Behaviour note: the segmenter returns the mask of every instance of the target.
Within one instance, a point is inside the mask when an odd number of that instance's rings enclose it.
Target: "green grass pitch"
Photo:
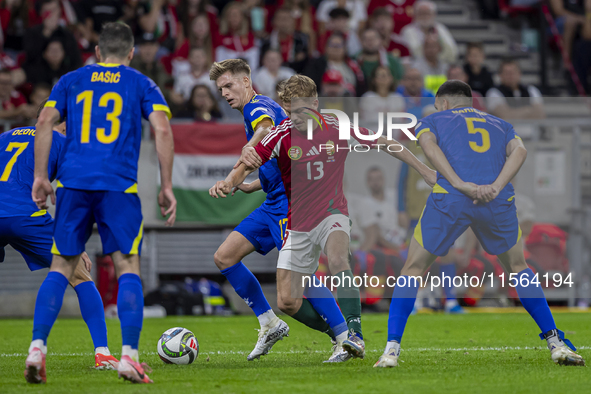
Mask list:
[[[291,329],[290,336],[276,344],[271,353],[260,360],[247,362],[246,357],[256,342],[258,322],[253,316],[231,317],[171,317],[164,319],[145,319],[140,345],[140,359],[151,366],[154,385],[139,386],[118,380],[115,371],[94,371],[92,345],[85,324],[81,319],[59,319],[53,329],[49,341],[47,364],[48,381],[46,385],[27,385],[23,377],[24,363],[32,329],[32,320],[0,319],[0,393],[302,393],[424,393],[459,392],[464,393],[591,392],[591,371],[584,367],[561,367],[552,363],[544,342],[538,338],[538,329],[529,316],[523,313],[502,314],[469,314],[458,316],[438,314],[421,314],[410,317],[403,343],[400,366],[393,369],[372,369],[386,342],[387,315],[364,315],[363,320],[367,354],[365,360],[352,360],[342,364],[322,364],[330,355],[330,340],[324,335],[310,330],[290,318],[284,317]],[[186,327],[194,332],[200,344],[200,356],[191,366],[164,365],[156,353],[156,342],[163,331],[174,326]],[[555,317],[559,328],[565,331],[587,361],[591,361],[591,313],[557,313]],[[110,349],[118,356],[121,346],[118,320],[108,320]]]

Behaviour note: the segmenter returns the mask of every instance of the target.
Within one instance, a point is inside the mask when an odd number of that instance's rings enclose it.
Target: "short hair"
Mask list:
[[[507,57],[502,59],[499,65],[498,74],[502,73],[504,67],[508,65],[516,65],[520,70],[520,67],[516,59],[515,58]]]
[[[114,56],[119,59],[124,59],[134,47],[134,37],[131,29],[127,24],[120,22],[111,22],[103,25],[101,33],[100,33],[98,46],[102,57]]]
[[[343,18],[347,18],[347,19],[351,17],[350,13],[347,9],[338,7],[333,9],[329,12],[329,17],[332,19]]]
[[[371,15],[371,18],[374,19],[384,16],[387,17],[392,18],[392,13],[385,7],[379,7],[375,9]]]
[[[310,78],[306,76],[300,74],[296,74],[288,79],[283,86],[283,91],[279,93],[280,99],[284,102],[289,102],[295,98],[314,98],[318,96],[317,89],[315,82]]]
[[[467,83],[457,80],[449,80],[442,84],[439,88],[437,92],[436,97],[442,97],[446,96],[451,97],[463,97],[472,98],[472,92],[471,88]]]
[[[234,76],[243,73],[251,79],[251,71],[250,67],[246,61],[242,59],[228,59],[220,62],[214,62],[210,70],[209,77],[210,75],[210,80],[215,81],[228,71]]]
[[[469,42],[466,47],[466,53],[470,51],[472,49],[478,49],[484,52],[484,44],[481,42]]]

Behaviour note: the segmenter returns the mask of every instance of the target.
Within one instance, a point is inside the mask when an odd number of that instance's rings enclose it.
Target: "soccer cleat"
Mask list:
[[[578,354],[569,349],[567,346],[562,346],[556,347],[551,351],[551,355],[553,362],[560,365],[571,366],[585,366],[585,360]]]
[[[386,368],[397,367],[398,365],[398,351],[395,349],[391,349],[390,351],[385,353],[380,356],[379,360],[374,364],[374,368]]]
[[[145,363],[138,363],[133,360],[128,356],[122,356],[118,366],[118,377],[133,383],[153,383],[153,382],[144,371],[152,372],[151,368]]]
[[[30,351],[28,356],[26,360],[26,368],[24,372],[24,375],[27,382],[37,384],[42,383],[46,383],[45,354],[39,348],[35,347]]]
[[[363,359],[365,356],[365,345],[363,340],[356,334],[352,333],[347,340],[343,341],[343,345],[342,346],[344,350],[349,353],[351,357],[355,358],[359,358]]]
[[[117,370],[119,364],[119,360],[114,357],[110,355],[105,355],[98,352],[95,356],[95,369],[100,370]]]
[[[328,360],[324,361],[324,363],[337,363],[344,362],[348,360],[353,357],[348,353],[348,352],[343,349],[342,343],[340,344],[333,340],[332,354],[329,358]]]
[[[260,359],[261,356],[268,354],[274,344],[285,337],[289,336],[289,326],[282,320],[276,317],[272,322],[259,330],[258,339],[254,349],[247,357],[248,362],[256,359]]]

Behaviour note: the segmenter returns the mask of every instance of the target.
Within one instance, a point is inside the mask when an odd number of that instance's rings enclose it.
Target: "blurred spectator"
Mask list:
[[[94,45],[98,44],[98,38],[103,25],[109,22],[114,22],[120,19],[124,14],[124,2],[120,0],[81,0],[77,2],[79,27],[84,37],[90,44],[91,50]]]
[[[0,22],[3,36],[0,40],[0,44],[3,44],[4,50],[19,52],[24,49],[23,41],[26,29],[37,23],[37,16],[32,5],[28,0],[3,0],[0,5]]]
[[[372,16],[377,8],[385,8],[391,16],[393,20],[394,32],[395,34],[399,34],[403,27],[412,22],[414,13],[414,9],[413,6],[416,0],[370,0],[367,9],[367,13]]]
[[[36,110],[33,106],[28,104],[24,96],[19,92],[14,89],[11,73],[9,70],[0,70],[0,101],[1,105],[0,112],[0,119],[14,119],[27,117],[28,118],[34,118],[36,115]]]
[[[203,85],[208,86],[213,94],[217,93],[217,88],[214,82],[209,79],[209,71],[211,64],[203,48],[194,48],[190,51],[188,61],[190,65],[190,72],[179,76],[175,78],[173,92],[170,97],[175,104],[180,104],[189,99],[193,87],[197,85]]]
[[[388,66],[393,77],[397,80],[401,80],[404,74],[404,68],[399,59],[393,56],[385,50],[382,44],[382,39],[377,30],[368,27],[362,34],[362,52],[358,55],[357,60],[363,72],[365,79],[369,80],[374,69],[379,65],[383,65]]]
[[[327,30],[327,25],[329,21],[329,15],[332,10],[336,8],[345,8],[351,16],[349,23],[349,29],[356,32],[360,32],[364,29],[367,19],[367,9],[364,0],[324,0],[319,4],[316,15],[316,19],[320,22],[320,27],[321,31]]]
[[[269,97],[275,100],[276,98],[276,87],[279,82],[289,78],[296,73],[290,68],[281,66],[282,62],[281,54],[277,51],[273,50],[268,50],[263,57],[263,66],[253,72],[252,78],[255,89],[258,93]]]
[[[57,39],[61,42],[65,52],[64,63],[68,69],[76,69],[82,66],[82,60],[76,39],[70,31],[60,25],[61,12],[60,3],[56,0],[42,0],[40,11],[42,19],[42,24],[29,28],[26,32],[24,38],[24,47],[26,55],[26,60],[25,64],[34,65],[41,61],[43,57],[43,53],[49,41]]]
[[[179,49],[174,53],[172,61],[172,73],[175,77],[183,73],[189,72],[189,66],[187,62],[177,63],[178,58],[187,59],[189,55],[190,48],[203,48],[205,51],[209,59],[214,59],[213,46],[212,29],[208,17],[204,14],[200,14],[193,19],[190,25],[190,29],[187,36]]]
[[[424,79],[420,71],[415,68],[408,68],[401,82],[401,86],[398,87],[397,92],[401,94],[405,99],[406,107],[406,112],[413,114],[419,119],[426,115],[424,111],[429,111],[433,108],[435,100],[433,93],[424,88]]]
[[[51,85],[43,83],[39,83],[34,85],[33,89],[29,97],[30,104],[35,108],[39,108],[44,101],[48,99],[52,89]]]
[[[542,96],[539,90],[532,85],[525,85],[521,84],[521,71],[517,61],[510,59],[506,59],[501,62],[499,69],[500,85],[490,89],[486,94],[487,100],[487,106],[490,113],[504,119],[524,119],[545,118],[545,113]]]
[[[219,28],[217,20],[218,20],[218,10],[212,5],[210,0],[179,0],[178,12],[178,16],[182,24],[184,31],[183,33],[185,38],[189,37],[193,29],[192,25],[195,19],[199,16],[205,15],[207,17],[208,31],[211,27],[211,31],[217,32]]]
[[[7,54],[0,50],[0,70],[7,70],[11,72],[13,80],[14,85],[17,86],[21,85],[26,79],[26,75],[23,69],[19,67],[16,61],[11,57]]]
[[[378,122],[378,113],[397,112],[404,112],[405,108],[405,103],[404,99],[400,94],[396,92],[397,82],[392,76],[388,67],[380,65],[374,69],[371,78],[368,82],[369,91],[364,94],[360,100],[360,120],[367,122],[370,129],[377,130]],[[393,134],[393,138],[398,138],[398,135]]]
[[[417,59],[412,66],[420,71],[424,78],[425,84],[425,88],[435,93],[436,93],[439,87],[447,80],[446,73],[449,66],[447,63],[441,60],[441,48],[439,40],[436,36],[426,36],[423,45],[423,56]]]
[[[459,80],[463,82],[468,83],[468,79],[467,75],[464,70],[462,66],[455,64],[457,65],[452,65],[448,68],[447,75],[447,80]],[[473,108],[477,109],[481,111],[485,112],[487,111],[485,105],[484,99],[482,95],[477,91],[473,90],[472,92],[473,102]]]
[[[160,45],[153,34],[149,33],[144,33],[137,41],[137,50],[131,62],[130,66],[152,79],[160,88],[164,92],[166,85],[172,82],[162,63],[158,61],[157,54],[160,48]]]
[[[266,29],[267,17],[268,10],[263,7],[263,0],[243,0],[244,9],[245,15],[247,15],[249,19],[250,28],[254,33],[256,37],[261,38],[265,37],[266,33]]]
[[[302,71],[308,59],[309,47],[309,39],[307,35],[301,32],[295,30],[295,21],[289,9],[281,8],[275,12],[273,19],[273,29],[268,39],[264,41],[261,48],[261,52],[264,53],[269,49],[279,50],[282,55],[284,65],[290,67],[298,73]],[[252,69],[258,68],[250,64]]]
[[[375,9],[371,15],[371,24],[380,34],[383,40],[383,45],[386,50],[395,57],[405,58],[410,56],[410,52],[403,38],[394,32],[394,20],[390,12],[384,7]]]
[[[318,37],[316,33],[319,29],[317,21],[315,17],[316,9],[310,4],[310,0],[284,0],[282,7],[290,10],[292,18],[294,18],[296,23],[296,31],[299,31],[307,35],[309,39],[309,53],[312,54],[317,50],[316,46]]]
[[[260,55],[259,48],[256,44],[254,35],[249,29],[248,22],[243,13],[243,4],[236,2],[231,2],[225,6],[222,13],[219,32],[220,34],[218,45],[215,51],[215,60],[220,61],[233,58],[241,58],[247,61],[253,71],[258,68]]]
[[[340,97],[351,96],[344,87],[343,78],[340,72],[336,70],[329,70],[323,74],[320,92],[320,97]]]
[[[75,70],[66,64],[65,63],[65,52],[62,44],[59,39],[54,39],[49,41],[43,51],[42,58],[34,64],[29,63],[25,66],[25,70],[27,77],[27,81],[35,85],[39,83],[44,83],[53,86],[59,79],[62,76],[68,72]]]
[[[350,12],[343,8],[335,8],[329,13],[330,19],[327,25],[327,30],[321,37],[319,41],[319,47],[321,50],[325,47],[327,39],[334,33],[339,33],[344,36],[346,43],[346,49],[348,56],[352,57],[358,54],[362,48],[356,31],[350,29],[349,24]]]
[[[562,40],[566,56],[575,58],[576,54],[572,52],[573,43],[578,33],[585,40],[591,40],[591,17],[589,16],[591,12],[591,2],[580,0],[551,0],[549,1],[553,14],[557,17],[555,21],[559,31],[562,35]]]
[[[177,0],[145,0],[140,2],[137,9],[138,27],[137,34],[141,36],[144,33],[151,33],[155,35],[163,48],[165,48],[170,52],[175,51],[182,43],[184,38],[183,33],[183,26],[178,17],[176,8]]]
[[[483,44],[480,42],[472,42],[467,44],[464,69],[468,77],[468,83],[471,87],[473,91],[476,91],[482,95],[485,95],[488,90],[494,86],[492,74],[487,68],[485,64],[485,56]]]
[[[191,90],[189,99],[184,109],[177,113],[176,117],[181,118],[190,118],[198,122],[207,122],[220,120],[222,116],[219,110],[216,100],[208,86],[204,85],[195,85]]]
[[[336,70],[341,73],[345,87],[352,95],[359,96],[364,93],[366,87],[362,70],[356,62],[346,56],[345,45],[345,39],[343,35],[339,33],[334,33],[327,40],[323,56],[311,59],[306,66],[302,73],[314,80],[317,86],[320,86],[323,76],[327,70]]]
[[[420,58],[423,53],[423,45],[426,36],[431,35],[437,36],[442,48],[441,55],[441,60],[447,63],[455,63],[458,55],[458,47],[453,37],[447,28],[441,23],[436,21],[436,5],[433,1],[419,0],[414,5],[415,13],[413,22],[407,25],[402,29],[401,34],[404,39],[408,44],[412,56],[416,59]]]

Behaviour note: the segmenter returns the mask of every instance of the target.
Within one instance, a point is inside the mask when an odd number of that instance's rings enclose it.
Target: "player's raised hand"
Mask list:
[[[174,225],[176,218],[177,201],[171,188],[161,189],[161,190],[158,196],[158,203],[160,207],[161,213],[163,217],[168,217],[165,224],[168,228]]]
[[[244,163],[248,168],[259,168],[262,164],[262,160],[254,148],[249,146],[244,146],[240,158],[234,167],[235,169],[239,167],[240,163]]]
[[[52,204],[55,205],[55,194],[50,182],[47,178],[36,177],[33,184],[32,189],[32,199],[37,205],[38,209],[48,209],[47,198],[50,195]]]
[[[478,202],[487,203],[493,200],[498,196],[499,192],[496,187],[495,187],[491,185],[482,185],[477,187],[477,197],[474,201],[474,204],[477,204]]]
[[[218,181],[213,187],[209,189],[209,193],[211,197],[215,198],[219,198],[220,197],[224,198],[229,194],[232,192],[232,188],[231,188],[229,183],[225,181]]]

